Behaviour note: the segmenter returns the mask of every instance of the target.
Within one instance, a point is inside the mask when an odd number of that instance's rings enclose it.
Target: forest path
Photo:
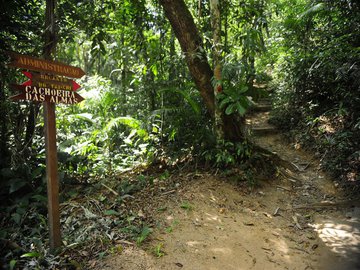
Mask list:
[[[274,180],[262,181],[257,189],[245,188],[235,184],[232,175],[226,178],[215,175],[194,173],[185,176],[189,181],[167,196],[172,196],[169,200],[162,199],[162,212],[154,211],[157,224],[151,237],[151,241],[141,248],[130,245],[119,254],[106,258],[98,269],[152,270],[165,269],[213,270],[252,269],[258,270],[285,269],[308,269],[345,270],[360,269],[359,259],[360,255],[360,208],[358,203],[347,201],[329,178],[319,170],[318,160],[285,142],[266,121],[267,111],[256,113],[251,119],[253,127],[265,130],[258,133],[255,139],[256,143],[277,154],[284,159],[296,165],[300,169],[296,174],[285,170]],[[154,202],[160,198],[153,198]],[[157,259],[155,255],[162,256]]]

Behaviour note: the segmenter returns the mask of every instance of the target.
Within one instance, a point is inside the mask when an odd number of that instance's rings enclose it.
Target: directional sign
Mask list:
[[[75,104],[80,102],[85,99],[75,92],[62,89],[56,89],[45,87],[41,87],[29,85],[20,85],[12,84],[11,87],[21,92],[20,94],[10,97],[13,101],[20,100],[28,100],[40,102],[49,101],[47,102],[54,103]]]
[[[65,76],[75,78],[81,78],[86,73],[82,69],[64,64],[59,62],[46,60],[26,55],[22,55],[14,52],[8,52],[11,58],[11,62],[7,65],[9,66],[16,67],[46,73]]]
[[[23,74],[30,79],[30,80],[23,83],[22,85],[28,85],[39,86],[56,89],[71,90],[75,91],[79,89],[81,86],[74,81],[70,79],[67,78],[54,75],[50,75],[34,73],[25,71],[23,71]]]
[[[56,139],[56,118],[55,111],[56,103],[73,104],[80,102],[85,99],[75,92],[80,86],[76,82],[64,77],[80,78],[85,75],[84,71],[79,68],[66,65],[62,63],[37,58],[12,52],[10,52],[11,62],[8,66],[26,69],[38,72],[31,72],[23,71],[23,74],[30,79],[21,85],[12,84],[10,87],[21,92],[14,96],[10,97],[13,101],[22,100],[28,100],[43,103],[44,113],[45,146],[46,160],[46,172],[48,199],[48,212],[51,250],[54,251],[61,246],[60,218],[58,176],[57,152]],[[55,0],[50,0],[46,2],[46,23],[51,22],[52,26],[54,30],[54,19],[47,16],[54,13]],[[50,58],[50,50],[43,55],[47,58]],[[47,24],[46,29],[51,28]],[[48,40],[52,39],[47,35]]]

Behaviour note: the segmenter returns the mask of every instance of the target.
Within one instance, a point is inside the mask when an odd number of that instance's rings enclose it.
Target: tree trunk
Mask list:
[[[190,72],[199,91],[210,114],[213,116],[215,112],[215,101],[214,90],[211,81],[213,76],[213,72],[208,62],[203,46],[202,39],[195,24],[192,16],[183,0],[158,0],[164,9],[165,15],[168,19],[180,44],[182,50],[185,55],[186,62]],[[224,139],[232,141],[241,141],[244,139],[243,124],[244,121],[235,115],[229,115],[222,114]]]
[[[219,5],[219,0],[210,0],[211,22],[212,29],[213,33],[213,50],[212,54],[214,71],[214,77],[216,81],[214,88],[215,105],[214,122],[214,133],[215,131],[217,141],[224,139],[224,129],[223,125],[222,112],[219,106],[218,101],[216,97],[222,90],[222,86],[221,82],[222,78],[221,71],[222,71],[221,62],[221,15]]]
[[[7,146],[8,139],[9,135],[8,130],[8,121],[7,117],[9,112],[7,109],[7,104],[6,102],[5,89],[3,80],[4,79],[0,80],[0,169],[8,167],[9,161],[10,152]],[[5,78],[4,73],[4,69],[2,65],[0,68],[0,72],[1,78]],[[0,183],[2,179],[0,177]]]
[[[160,0],[160,4],[163,6],[165,14],[169,21],[179,42],[183,52],[185,55],[186,62],[192,76],[209,112],[213,115],[215,106],[214,105],[214,95],[211,80],[213,73],[209,64],[203,47],[203,43],[193,19],[193,18],[183,0]]]

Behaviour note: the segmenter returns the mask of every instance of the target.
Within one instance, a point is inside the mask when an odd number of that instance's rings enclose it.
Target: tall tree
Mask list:
[[[223,128],[223,124],[221,116],[221,110],[217,101],[217,94],[222,91],[221,78],[222,80],[221,73],[221,15],[219,5],[219,0],[210,0],[211,12],[211,22],[213,34],[213,55],[214,77],[215,81],[214,86],[215,106],[214,123],[214,130],[218,141],[224,138]]]
[[[210,113],[214,113],[214,96],[211,81],[213,72],[208,62],[204,49],[202,39],[195,24],[191,14],[183,0],[160,0],[160,4],[163,6],[165,14],[169,21],[179,42],[186,59],[188,67],[196,85]]]
[[[202,39],[195,24],[192,16],[183,0],[160,0],[160,3],[164,9],[165,15],[168,19],[180,44],[186,60],[189,70],[210,114],[214,116],[215,108],[215,102],[214,89],[211,82],[213,77],[213,72],[209,64],[203,45]],[[222,113],[223,129],[224,139],[234,141],[241,141],[243,138],[243,121],[234,114],[228,115]]]

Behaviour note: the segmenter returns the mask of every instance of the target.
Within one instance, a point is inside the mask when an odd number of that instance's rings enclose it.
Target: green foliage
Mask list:
[[[139,246],[147,239],[152,232],[152,229],[146,226],[142,228],[140,234],[136,239],[136,244]]]
[[[9,270],[11,270],[15,269],[15,268],[17,261],[13,259],[13,260],[10,261],[9,266]]]
[[[180,208],[184,209],[188,211],[194,210],[192,209],[195,207],[188,202],[183,202],[182,204],[181,202]]]
[[[200,115],[201,111],[200,105],[193,99],[192,98],[190,94],[186,91],[174,88],[168,88],[166,89],[162,89],[158,92],[161,94],[163,92],[170,92],[180,94],[189,105],[190,105],[192,110],[198,115]]]
[[[359,148],[358,139],[360,134],[357,125],[360,119],[359,108],[360,95],[358,90],[360,83],[358,79],[359,69],[357,62],[360,56],[358,48],[360,44],[356,32],[360,24],[359,17],[359,6],[353,1],[313,1],[309,4],[304,1],[294,1],[295,8],[286,10],[284,23],[278,25],[287,36],[274,42],[272,54],[278,55],[278,59],[274,64],[275,85],[274,102],[276,110],[272,121],[287,130],[291,130],[297,142],[314,149],[321,157],[323,166],[336,177],[340,177],[346,181],[356,181],[358,162],[355,154]]]
[[[248,90],[248,86],[244,85],[242,85],[239,89],[239,90],[232,89],[230,88],[226,88],[223,93],[218,94],[217,97],[219,101],[219,106],[221,109],[225,109],[225,114],[229,115],[234,113],[238,113],[240,116],[244,116],[247,110],[250,106],[252,104],[248,97],[244,95]]]
[[[163,250],[164,244],[162,243],[158,243],[160,244],[155,245],[153,249],[153,253],[155,256],[155,257],[159,258],[165,255],[165,252]]]
[[[249,159],[252,154],[252,148],[250,143],[246,141],[235,143],[227,141],[221,140],[223,141],[218,141],[217,147],[209,149],[203,152],[202,155],[207,162],[209,162],[214,166],[218,168],[224,168],[234,166],[239,164],[244,163]]]
[[[178,220],[174,220],[170,226],[166,228],[165,229],[166,232],[168,233],[172,233],[174,229],[174,227],[178,225],[179,223],[179,221]]]
[[[254,157],[250,142],[215,142],[211,118],[202,104],[201,98],[187,70],[181,50],[159,5],[149,1],[81,1],[65,0],[59,2],[57,15],[59,33],[56,59],[83,68],[88,75],[77,82],[83,87],[79,92],[86,100],[75,106],[57,106],[57,129],[62,202],[67,213],[81,213],[82,219],[69,215],[64,221],[64,239],[68,249],[85,246],[91,238],[100,246],[125,236],[141,245],[152,231],[134,215],[124,215],[118,206],[145,186],[155,184],[152,177],[139,175],[137,181],[125,178],[111,186],[116,195],[114,199],[101,192],[93,201],[79,204],[76,200],[85,190],[71,187],[80,183],[90,185],[87,196],[93,195],[92,191],[109,177],[156,160],[173,165],[185,160],[193,161],[198,157],[221,169],[244,163]],[[356,1],[313,1],[301,0],[279,1],[247,0],[243,1],[223,1],[222,6],[223,70],[222,81],[212,83],[223,85],[224,92],[218,95],[220,106],[226,114],[244,115],[254,99],[263,94],[252,87],[254,81],[259,82],[273,78],[272,85],[277,124],[293,132],[296,140],[315,145],[323,166],[344,179],[357,181],[359,173],[360,101],[359,90],[359,6]],[[42,50],[42,28],[45,8],[44,1],[30,1],[16,0],[5,6],[1,17],[0,42],[0,176],[1,224],[0,237],[19,244],[21,249],[1,251],[1,264],[13,268],[63,269],[59,257],[49,256],[45,237],[47,231],[44,139],[41,106],[27,102],[11,103],[7,98],[15,93],[9,88],[9,83],[20,83],[26,79],[16,70],[10,70],[5,65],[8,60],[3,52],[7,49],[39,57]],[[187,1],[193,13],[200,14],[195,19],[205,41],[204,51],[210,52],[212,48],[209,6],[203,1]],[[244,170],[250,185],[256,184],[250,170]],[[171,176],[167,169],[158,178],[165,181]],[[77,259],[66,263],[74,267],[82,266]],[[94,257],[106,255],[108,251],[100,250]],[[162,245],[154,253],[162,254]]]
[[[110,83],[105,79],[97,76],[88,79],[88,83],[83,83],[86,92],[82,93],[88,99],[78,106],[73,106],[70,113],[63,108],[59,108],[58,127],[68,127],[65,129],[59,129],[59,150],[65,153],[65,157],[63,161],[64,168],[70,172],[80,174],[88,174],[91,176],[100,175],[102,176],[124,170],[129,167],[146,161],[147,149],[150,139],[149,135],[142,122],[132,117],[126,116],[118,116],[114,107],[117,106],[117,98],[112,93]]]

